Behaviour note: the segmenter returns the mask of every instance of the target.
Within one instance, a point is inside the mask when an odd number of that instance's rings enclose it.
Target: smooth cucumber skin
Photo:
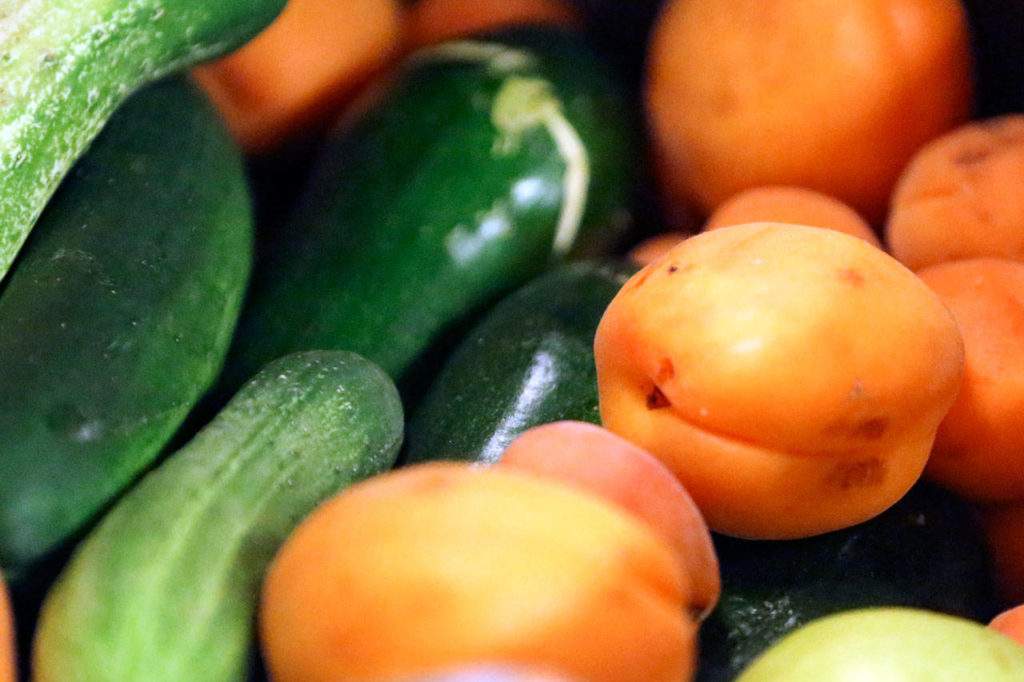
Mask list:
[[[413,412],[408,429],[405,463],[439,460],[466,460],[490,464],[496,462],[511,440],[530,427],[566,418],[600,424],[596,370],[593,349],[594,333],[605,308],[636,268],[622,261],[590,260],[562,265],[542,275],[507,296],[489,310],[457,346]]]
[[[343,351],[310,351],[279,358],[260,371],[197,436],[134,486],[79,546],[44,602],[34,643],[33,674],[36,682],[183,682],[221,682],[244,679],[262,575],[284,538],[317,504],[352,483],[388,469],[393,464],[403,436],[402,405],[392,381],[379,368],[359,356]]]
[[[634,120],[611,69],[573,32],[534,29],[447,44],[412,55],[373,103],[335,132],[318,160],[295,215],[262,255],[226,375],[235,382],[267,359],[301,348],[341,348],[356,351],[381,365],[402,386],[414,361],[454,326],[567,255],[599,251],[619,236],[629,216],[635,157]],[[543,111],[558,113],[554,124],[566,145],[580,144],[587,161],[585,197],[568,188],[583,167],[578,156],[564,155],[549,128],[529,118]],[[556,247],[557,233],[572,238]]]
[[[782,637],[814,619],[849,609],[880,606],[916,607],[986,622],[996,614],[991,581],[992,567],[979,525],[970,507],[950,493],[930,483],[920,482],[893,506],[875,518],[857,526],[806,539],[789,541],[757,541],[714,536],[722,578],[722,596],[714,611],[701,626],[699,664],[695,682],[731,682],[759,655]]]
[[[56,193],[0,292],[0,516],[0,565],[8,579],[17,581],[32,564],[76,534],[154,460],[221,369],[250,273],[253,232],[251,205],[240,154],[214,110],[193,86],[178,78],[155,83],[127,101]]]
[[[0,5],[0,161],[0,280],[4,277],[40,213],[66,173],[98,133],[111,114],[136,89],[163,76],[232,49],[255,35],[281,11],[286,0],[5,0]]]

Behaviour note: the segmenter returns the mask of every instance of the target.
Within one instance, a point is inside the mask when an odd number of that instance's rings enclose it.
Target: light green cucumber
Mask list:
[[[39,682],[222,682],[244,678],[260,584],[267,565],[288,534],[318,503],[352,483],[387,469],[394,463],[404,430],[402,408],[394,384],[376,365],[355,354],[342,351],[307,351],[286,356],[265,366],[196,437],[138,483],[109,513],[81,544],[44,602],[33,648],[33,677]]]
[[[95,136],[116,107],[143,84],[239,46],[268,24],[284,6],[285,0],[0,0],[0,279],[5,274],[40,213],[65,174]]]

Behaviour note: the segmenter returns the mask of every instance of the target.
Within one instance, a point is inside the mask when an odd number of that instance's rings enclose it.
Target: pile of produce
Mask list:
[[[640,682],[1021,681],[1024,674],[1024,3],[1019,0],[236,0],[11,0],[0,21],[0,682],[483,682]]]

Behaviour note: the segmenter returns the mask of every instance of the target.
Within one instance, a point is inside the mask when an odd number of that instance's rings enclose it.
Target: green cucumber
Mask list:
[[[17,581],[30,566],[75,535],[154,460],[221,369],[250,273],[253,235],[252,214],[242,159],[221,120],[199,91],[185,80],[176,78],[152,84],[127,101],[67,178],[45,211],[0,292],[0,516],[0,565],[8,578]]]
[[[379,368],[359,356],[343,351],[311,351],[287,356],[267,365],[189,442],[133,487],[79,546],[44,602],[33,647],[33,678],[39,682],[142,682],[221,682],[244,679],[262,576],[274,553],[299,521],[322,501],[352,483],[388,469],[393,463],[402,439],[403,411],[394,384]]]
[[[540,276],[498,302],[459,343],[415,409],[409,424],[405,461],[410,463],[434,460],[464,460],[495,463],[512,439],[528,428],[553,421],[568,419],[600,423],[593,340],[596,327],[607,305],[636,268],[623,262],[594,260],[565,264]]]
[[[329,140],[296,211],[277,241],[262,254],[226,374],[229,388],[267,359],[305,348],[340,348],[355,351],[380,364],[402,387],[415,360],[475,312],[569,254],[580,255],[608,247],[628,223],[635,162],[635,122],[614,74],[575,32],[535,28],[448,43],[413,54],[389,81],[390,86]]]
[[[927,482],[920,482],[893,506],[875,518],[857,526],[806,539],[783,541],[760,541],[714,536],[723,585],[719,603],[701,627],[699,665],[695,682],[731,682],[757,656],[782,637],[813,619],[848,609],[878,606],[900,606],[921,608],[986,622],[995,615],[990,558],[972,508],[949,492]]]
[[[225,52],[243,43],[269,23],[285,6],[282,0],[27,0],[0,0],[0,163],[0,280],[4,277],[34,223],[61,180],[120,103],[137,88],[171,72]]]

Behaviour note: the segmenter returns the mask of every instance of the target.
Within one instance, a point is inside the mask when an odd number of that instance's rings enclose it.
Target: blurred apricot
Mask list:
[[[708,218],[703,227],[706,231],[726,226],[754,222],[775,222],[795,224],[831,229],[858,237],[879,248],[881,244],[872,227],[853,209],[838,199],[814,190],[792,186],[760,186],[741,191],[721,204]]]
[[[971,47],[967,16],[959,0],[772,0],[668,0],[655,26],[649,48],[645,96],[660,184],[669,213],[695,203],[706,215],[735,193],[761,185],[795,185],[814,189],[846,202],[873,224],[881,224],[895,180],[911,155],[924,143],[969,119],[973,96]]]
[[[887,242],[894,256],[913,270],[944,261],[989,256],[1024,260],[1024,160],[1024,114],[1014,114],[966,124],[931,142],[916,153],[903,172],[895,189],[886,229]]]
[[[942,298],[957,320],[965,342],[966,364],[964,380],[957,399],[939,427],[933,452],[926,468],[925,475],[971,501],[1004,501],[1024,498],[1024,335],[1024,263],[1000,258],[973,258],[942,263],[918,270],[919,277]]]
[[[646,523],[674,549],[690,585],[689,610],[699,617],[706,615],[718,601],[721,584],[718,563],[710,532],[693,500],[669,470],[654,456],[614,433],[597,425],[579,421],[558,421],[529,429],[513,440],[502,454],[497,466],[509,467],[579,486],[611,501]]]
[[[437,462],[406,467],[352,486],[314,511],[283,545],[266,575],[260,611],[260,631],[265,659],[274,682],[338,680],[375,680],[440,672],[458,665],[487,664],[520,665],[593,682],[679,682],[691,679],[695,663],[696,622],[686,613],[687,584],[673,550],[654,531],[630,514],[595,495],[572,486],[508,468],[480,467],[465,463]]]
[[[1005,610],[996,615],[989,623],[989,627],[1006,635],[1024,646],[1024,604],[1022,604]]]
[[[399,51],[405,15],[401,0],[290,0],[276,20],[250,42],[231,54],[194,69],[193,75],[223,115],[230,129],[248,152],[256,154],[268,153],[290,141],[325,126],[336,116],[346,100],[372,76],[385,67]]]
[[[692,235],[686,232],[678,231],[669,231],[648,237],[631,248],[626,255],[629,261],[640,266],[648,265],[661,257],[677,244]]]
[[[935,293],[895,259],[860,239],[828,229],[773,223],[750,223],[720,228],[691,237],[633,276],[610,302],[597,328],[594,345],[602,424],[662,460],[684,485],[713,530],[742,537],[783,539],[807,536],[846,527],[875,516],[900,498],[921,475],[940,422],[956,396],[964,370],[964,345],[952,314]]]
[[[15,620],[9,593],[5,581],[0,576],[0,682],[14,682],[18,681],[17,666],[17,650],[15,634]]]
[[[1017,604],[1024,603],[1024,500],[1008,503],[979,506],[980,518],[993,559],[996,586],[999,597],[1007,604]]]
[[[415,49],[484,31],[524,24],[540,23],[582,28],[584,20],[576,6],[569,0],[417,0],[410,6],[406,37],[407,49]]]

